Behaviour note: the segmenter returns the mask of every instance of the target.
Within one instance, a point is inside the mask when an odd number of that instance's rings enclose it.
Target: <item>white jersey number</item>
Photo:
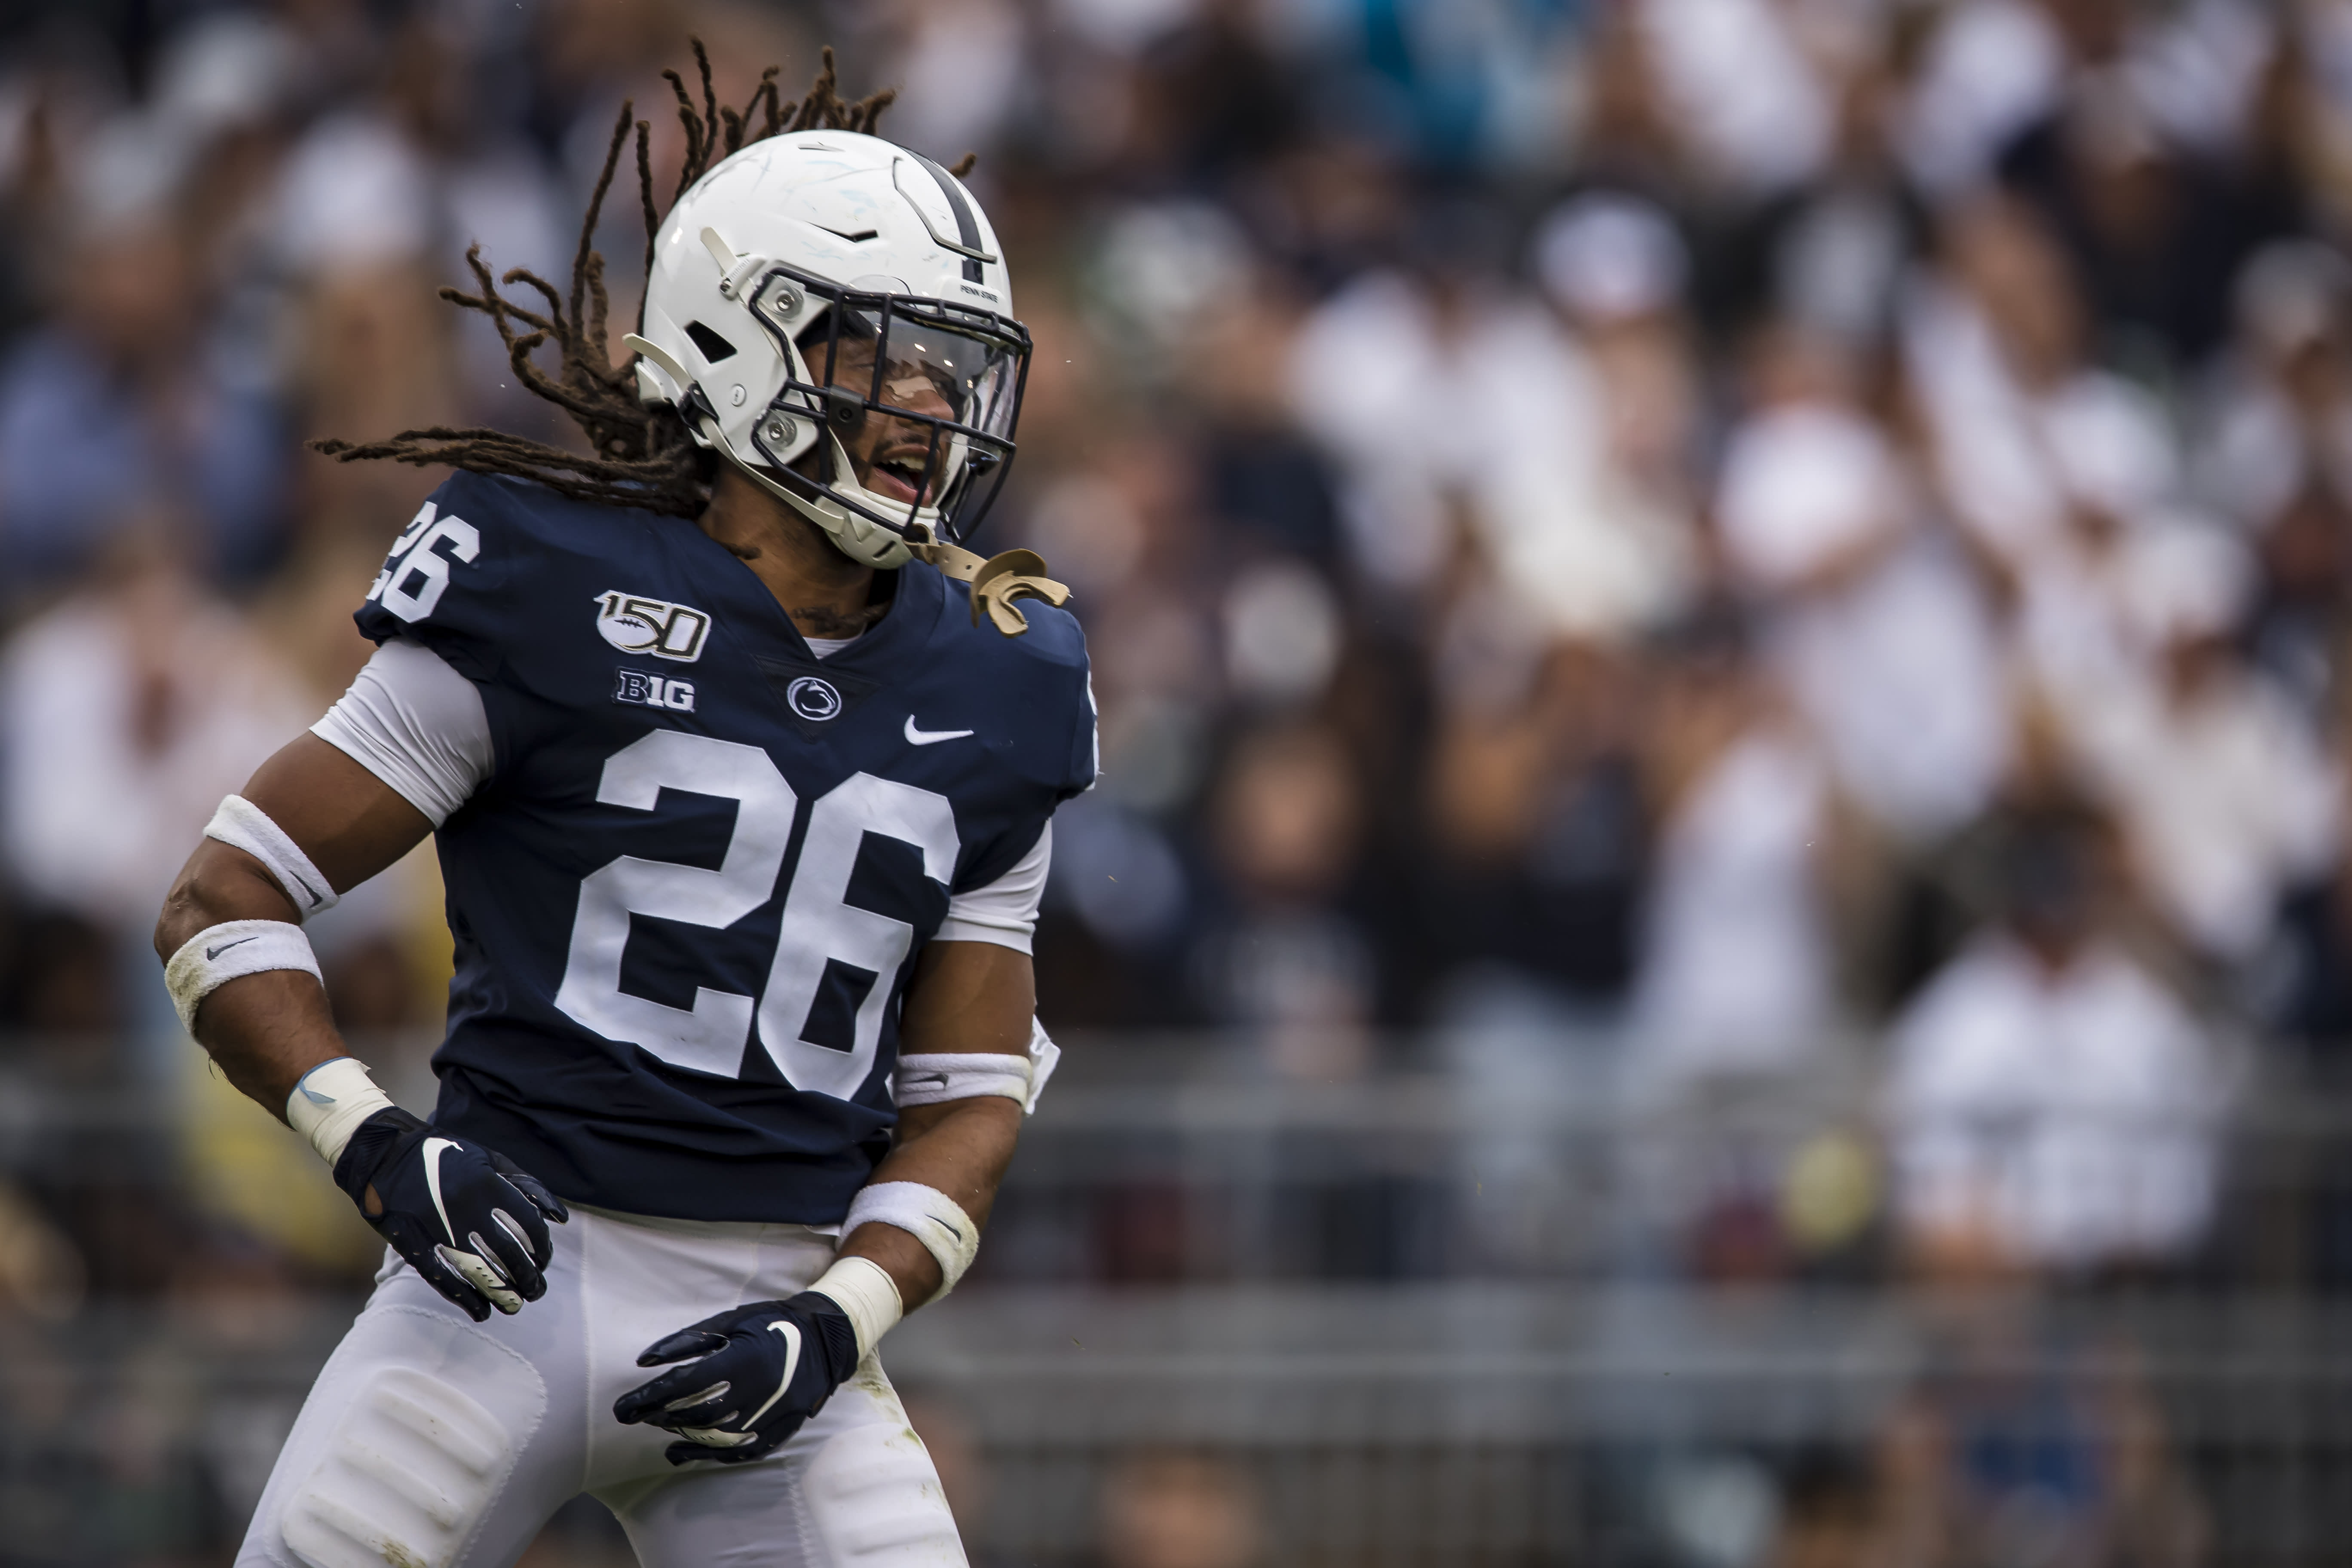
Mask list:
[[[386,609],[404,622],[413,623],[429,616],[449,584],[452,563],[472,563],[479,555],[480,537],[474,526],[453,514],[436,517],[436,504],[427,501],[395,542],[366,597],[381,601]]]
[[[846,1099],[863,1083],[874,1061],[892,978],[908,952],[914,931],[906,922],[848,904],[845,900],[865,834],[872,832],[912,845],[922,852],[926,878],[945,887],[952,876],[960,842],[949,801],[933,792],[858,773],[812,805],[807,835],[783,908],[779,943],[759,1013],[760,1037],[785,1079],[796,1087]],[[847,1054],[804,1038],[832,963],[873,975],[855,1013],[854,1047]]]
[[[564,974],[554,1002],[559,1009],[600,1037],[637,1045],[673,1065],[729,1077],[739,1075],[747,1037],[755,1016],[764,1048],[793,1088],[846,1099],[871,1072],[893,977],[912,946],[911,925],[845,902],[865,834],[874,833],[907,843],[922,853],[925,876],[946,887],[960,847],[950,803],[935,793],[858,773],[812,804],[807,834],[784,903],[779,942],[761,999],[700,987],[689,1011],[621,992],[622,960],[633,913],[723,929],[751,914],[772,895],[799,800],[761,748],[672,731],[655,731],[607,760],[596,792],[599,802],[651,811],[663,787],[731,799],[739,805],[733,835],[717,871],[625,855],[583,879]],[[852,1048],[845,1052],[803,1037],[834,965],[872,976],[856,1010]]]

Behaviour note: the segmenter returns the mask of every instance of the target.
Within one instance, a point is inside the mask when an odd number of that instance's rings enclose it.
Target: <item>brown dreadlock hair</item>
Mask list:
[[[647,121],[632,121],[633,102],[623,102],[578,239],[568,298],[528,268],[514,268],[494,281],[476,243],[466,256],[480,291],[472,295],[445,285],[439,298],[489,316],[524,386],[569,413],[588,440],[585,454],[488,428],[425,427],[371,443],[313,439],[310,447],[341,462],[385,458],[421,467],[441,466],[530,479],[570,498],[691,518],[704,510],[719,458],[695,441],[680,414],[667,405],[639,402],[632,361],[614,367],[606,349],[609,306],[603,256],[592,245],[603,205],[634,126],[636,171],[646,233],[644,260],[649,274],[661,219],[656,209]],[[898,92],[888,88],[852,103],[839,97],[834,51],[826,47],[812,88],[803,99],[786,104],[775,86],[780,67],[770,66],[741,111],[717,102],[707,48],[698,37],[691,45],[699,71],[700,108],[677,70],[665,69],[686,135],[686,152],[671,205],[719,158],[787,131],[835,130],[870,133]],[[544,313],[501,295],[499,285],[529,287],[544,301]],[[551,342],[557,350],[559,370],[551,375],[532,363],[531,354]],[[969,153],[952,170],[961,177],[977,162]]]

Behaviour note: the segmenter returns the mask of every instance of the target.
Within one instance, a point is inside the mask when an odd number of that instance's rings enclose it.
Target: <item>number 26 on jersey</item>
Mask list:
[[[452,562],[462,563],[473,562],[479,553],[480,539],[476,527],[453,514],[440,515],[435,503],[427,500],[396,540],[366,597],[379,603],[404,622],[415,623],[430,616],[449,584]]]
[[[751,1029],[787,1082],[796,1089],[846,1100],[855,1095],[872,1069],[896,973],[912,948],[913,927],[847,900],[861,845],[867,833],[895,839],[919,850],[924,878],[944,888],[952,876],[961,843],[950,801],[935,792],[858,772],[812,802],[802,851],[786,889],[777,946],[760,997],[698,986],[691,1008],[674,1007],[622,991],[620,975],[634,914],[721,930],[751,914],[773,897],[800,800],[762,748],[677,731],[656,730],[605,761],[595,796],[600,803],[651,813],[665,787],[730,799],[739,805],[735,827],[717,869],[623,855],[586,877],[581,890],[556,1008],[607,1039],[634,1043],[674,1065],[728,1077],[737,1077]],[[861,977],[846,1050],[806,1037],[814,1008],[832,970]]]

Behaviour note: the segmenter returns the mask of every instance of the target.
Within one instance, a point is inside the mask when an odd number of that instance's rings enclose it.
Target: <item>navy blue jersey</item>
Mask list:
[[[952,892],[987,885],[1034,848],[1055,805],[1093,781],[1094,722],[1082,633],[1067,614],[1028,601],[1029,634],[1013,639],[972,624],[967,589],[921,563],[900,568],[890,609],[863,637],[820,662],[752,571],[687,521],[568,500],[525,481],[458,474],[401,535],[356,621],[369,637],[421,641],[479,689],[495,749],[495,772],[437,835],[457,963],[435,1121],[508,1154],[564,1197],[635,1213],[701,1219],[835,1222],[887,1145],[899,999],[919,949],[940,927]]]

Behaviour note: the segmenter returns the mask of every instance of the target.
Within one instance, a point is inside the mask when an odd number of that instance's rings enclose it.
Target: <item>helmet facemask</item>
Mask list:
[[[995,313],[905,295],[848,287],[778,262],[766,267],[745,291],[744,307],[767,333],[787,367],[782,384],[750,432],[753,453],[733,452],[750,476],[824,528],[852,556],[886,567],[904,559],[904,543],[970,539],[999,492],[1015,447],[1012,438],[1024,386],[1031,342],[1021,323]]]

